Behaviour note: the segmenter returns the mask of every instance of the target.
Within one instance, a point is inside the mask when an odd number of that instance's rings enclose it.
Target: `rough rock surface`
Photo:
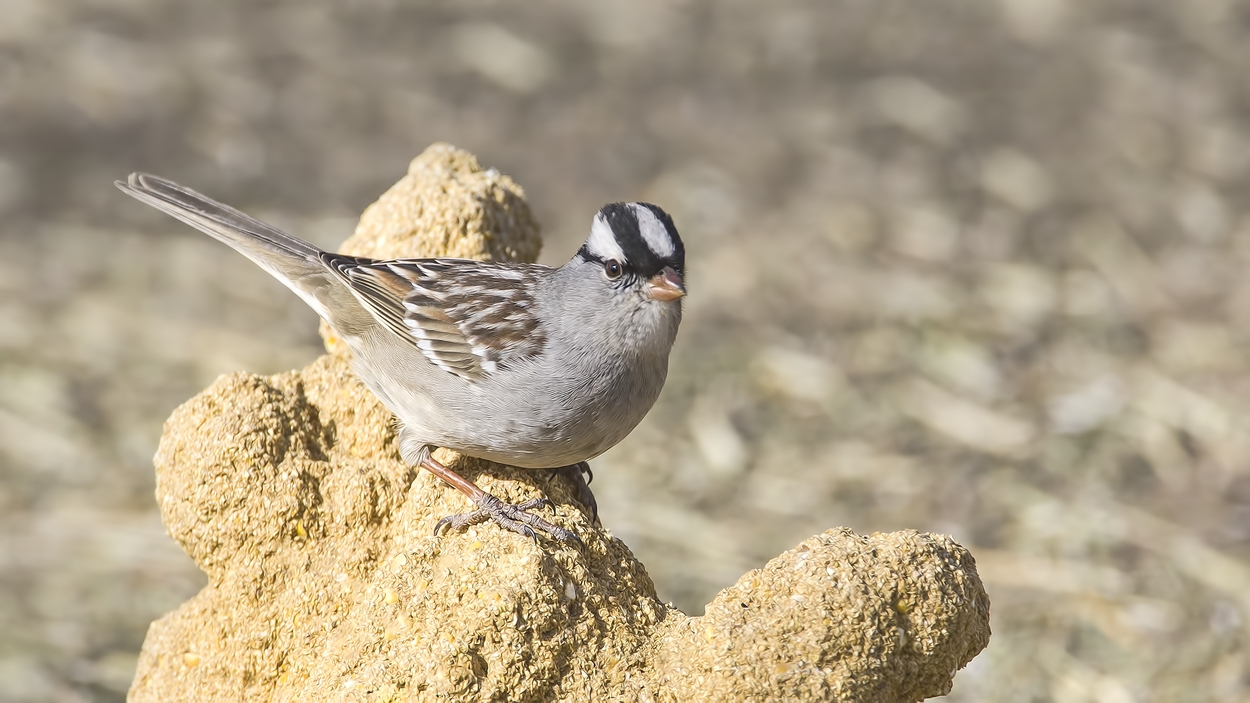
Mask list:
[[[156,458],[158,502],[168,531],[208,574],[209,583],[198,595],[150,627],[130,694],[131,701],[224,700],[816,700],[911,701],[948,692],[952,676],[989,641],[988,602],[969,552],[948,538],[912,532],[860,536],[842,528],[812,537],[724,591],[695,619],[659,602],[645,569],[607,529],[594,526],[564,480],[443,453],[442,459],[492,493],[514,502],[545,494],[555,502],[554,521],[580,534],[584,548],[534,542],[488,525],[435,537],[431,529],[441,516],[468,508],[462,495],[398,459],[392,417],[352,375],[342,355],[328,355],[300,371],[265,377],[242,373],[225,376],[170,417]],[[465,153],[439,145],[414,160],[408,176],[370,209],[344,250],[363,255],[444,255],[531,259],[538,253],[539,237],[518,188]]]
[[[408,173],[365,210],[353,234],[338,248],[341,254],[371,258],[406,258],[441,257],[483,260],[533,262],[538,258],[542,243],[540,229],[532,216],[521,189],[507,176],[494,169],[483,169],[472,154],[442,142],[428,148],[410,163]],[[319,328],[329,351],[346,354],[346,348],[323,320]]]

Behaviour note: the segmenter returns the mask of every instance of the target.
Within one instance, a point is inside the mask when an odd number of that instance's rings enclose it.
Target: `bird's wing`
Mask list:
[[[551,269],[536,265],[505,264],[459,259],[407,259],[380,261],[327,254],[322,258],[347,284],[364,306],[388,329],[420,350],[425,357],[442,369],[469,380],[478,380],[512,362],[539,354],[546,343],[545,333],[537,319],[532,293],[539,277]]]

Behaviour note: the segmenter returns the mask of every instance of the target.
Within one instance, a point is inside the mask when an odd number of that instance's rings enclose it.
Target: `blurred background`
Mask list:
[[[544,263],[561,264],[582,241],[592,215],[604,201],[649,199],[672,211],[688,245],[691,294],[666,393],[643,426],[594,466],[603,519],[646,563],[663,598],[696,615],[717,590],[813,533],[844,524],[862,533],[913,528],[949,534],[972,549],[993,601],[991,646],[955,679],[954,701],[1250,701],[1250,380],[1250,212],[1250,2],[1229,0],[790,0],[585,0],[400,2],[0,0],[0,701],[122,701],[147,624],[197,591],[205,579],[163,531],[154,503],[151,457],[168,413],[225,371],[272,373],[302,366],[322,352],[312,311],[229,249],[119,194],[111,181],[139,168],[174,178],[331,248],[348,235],[360,211],[404,173],[408,160],[436,140],[451,141],[518,180],[545,228]]]

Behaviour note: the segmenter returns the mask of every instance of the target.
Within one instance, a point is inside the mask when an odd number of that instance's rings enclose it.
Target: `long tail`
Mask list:
[[[249,258],[292,290],[341,333],[354,334],[360,327],[372,324],[372,317],[359,304],[351,293],[323,264],[321,249],[268,225],[242,212],[168,180],[145,173],[132,173],[126,182],[116,181],[115,185],[125,193],[182,221],[225,243]]]

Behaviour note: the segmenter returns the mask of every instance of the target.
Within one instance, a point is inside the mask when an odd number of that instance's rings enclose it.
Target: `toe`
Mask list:
[[[514,506],[517,510],[526,511],[544,508],[554,508],[554,504],[547,497],[539,497]]]
[[[503,529],[520,534],[538,542],[537,532],[542,532],[561,542],[572,542],[582,546],[582,541],[572,532],[548,522],[528,511],[548,507],[554,507],[551,501],[544,497],[535,498],[518,505],[505,503],[487,493],[480,501],[476,510],[468,513],[447,516],[438,521],[434,529],[434,535],[440,534],[444,527],[456,530],[489,520],[495,522]]]

